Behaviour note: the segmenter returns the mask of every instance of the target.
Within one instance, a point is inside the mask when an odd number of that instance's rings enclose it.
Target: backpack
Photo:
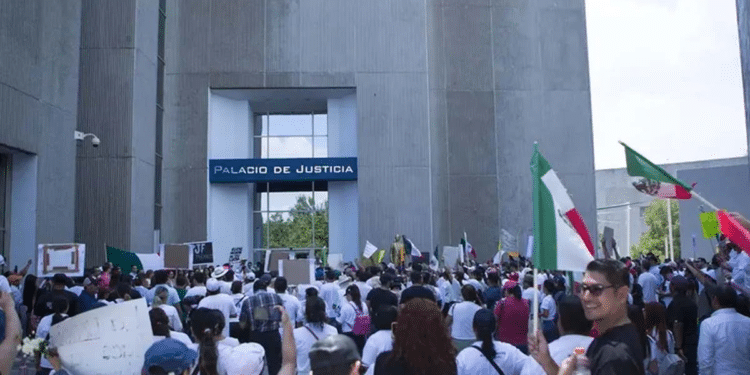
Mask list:
[[[678,355],[673,353],[668,353],[662,358],[657,362],[659,368],[658,373],[660,375],[683,375],[685,370],[686,365],[684,360]],[[652,337],[647,335],[650,343],[652,343],[655,341]],[[668,331],[669,339],[674,340],[671,332]]]
[[[353,304],[354,308],[356,314],[354,326],[352,328],[352,333],[359,336],[365,336],[370,333],[371,327],[371,320],[370,316]]]

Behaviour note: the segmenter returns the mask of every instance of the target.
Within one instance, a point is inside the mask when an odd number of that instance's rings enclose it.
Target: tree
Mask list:
[[[667,200],[661,199],[656,199],[645,209],[643,217],[645,222],[649,226],[649,230],[642,234],[638,244],[631,247],[630,251],[633,258],[652,252],[662,261],[666,258],[667,251],[665,247],[665,240],[668,236]],[[671,205],[673,244],[675,258],[680,258],[681,251],[680,246],[679,217],[679,204],[674,200],[670,200]]]
[[[318,248],[328,247],[328,201],[316,206],[313,197],[298,196],[296,204],[288,214],[276,213],[271,214],[263,227],[263,246],[267,248],[309,248],[313,247]],[[315,240],[313,245],[313,226]]]

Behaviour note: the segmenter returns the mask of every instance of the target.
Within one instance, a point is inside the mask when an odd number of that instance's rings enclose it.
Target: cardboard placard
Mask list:
[[[50,346],[58,349],[63,366],[72,374],[83,375],[125,375],[140,374],[146,350],[152,345],[153,338],[147,306],[143,297],[131,301],[94,309],[70,318],[51,327],[50,332]]]
[[[164,267],[166,269],[192,269],[192,253],[188,245],[180,244],[166,244],[163,251]]]
[[[42,277],[50,277],[58,273],[66,274],[68,276],[83,276],[84,271],[85,249],[85,244],[39,244],[38,249],[37,276]]]
[[[269,251],[270,255],[268,257],[268,262],[266,262],[266,272],[274,271],[278,271],[279,260],[288,260],[290,257],[290,253],[287,251]]]
[[[192,263],[193,265],[210,264],[214,264],[213,251],[212,246],[212,242],[195,242],[193,243],[187,243],[191,250],[193,259]]]
[[[313,284],[315,280],[314,275],[315,262],[314,259],[296,259],[292,260],[286,259],[280,259],[277,265],[279,269],[279,275],[285,277],[289,285],[294,285]]]
[[[452,269],[454,269],[459,261],[461,257],[462,250],[461,247],[445,246],[443,248],[443,259],[445,267]]]

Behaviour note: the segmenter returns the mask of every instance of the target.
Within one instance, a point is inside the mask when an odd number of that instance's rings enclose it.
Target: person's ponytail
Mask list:
[[[490,327],[477,327],[477,338],[482,342],[481,346],[481,350],[484,355],[489,359],[494,359],[497,353],[496,352],[492,336],[495,330]]]
[[[218,375],[217,367],[218,359],[218,355],[216,342],[214,340],[215,332],[210,328],[205,328],[202,333],[200,338],[199,349],[200,360],[199,365],[201,375]]]

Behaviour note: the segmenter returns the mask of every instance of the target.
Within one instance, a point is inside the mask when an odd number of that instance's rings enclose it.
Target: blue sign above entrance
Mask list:
[[[209,182],[214,183],[238,183],[261,182],[294,181],[350,181],[357,180],[357,158],[353,157],[346,158],[310,158],[288,159],[217,159],[209,160]]]

